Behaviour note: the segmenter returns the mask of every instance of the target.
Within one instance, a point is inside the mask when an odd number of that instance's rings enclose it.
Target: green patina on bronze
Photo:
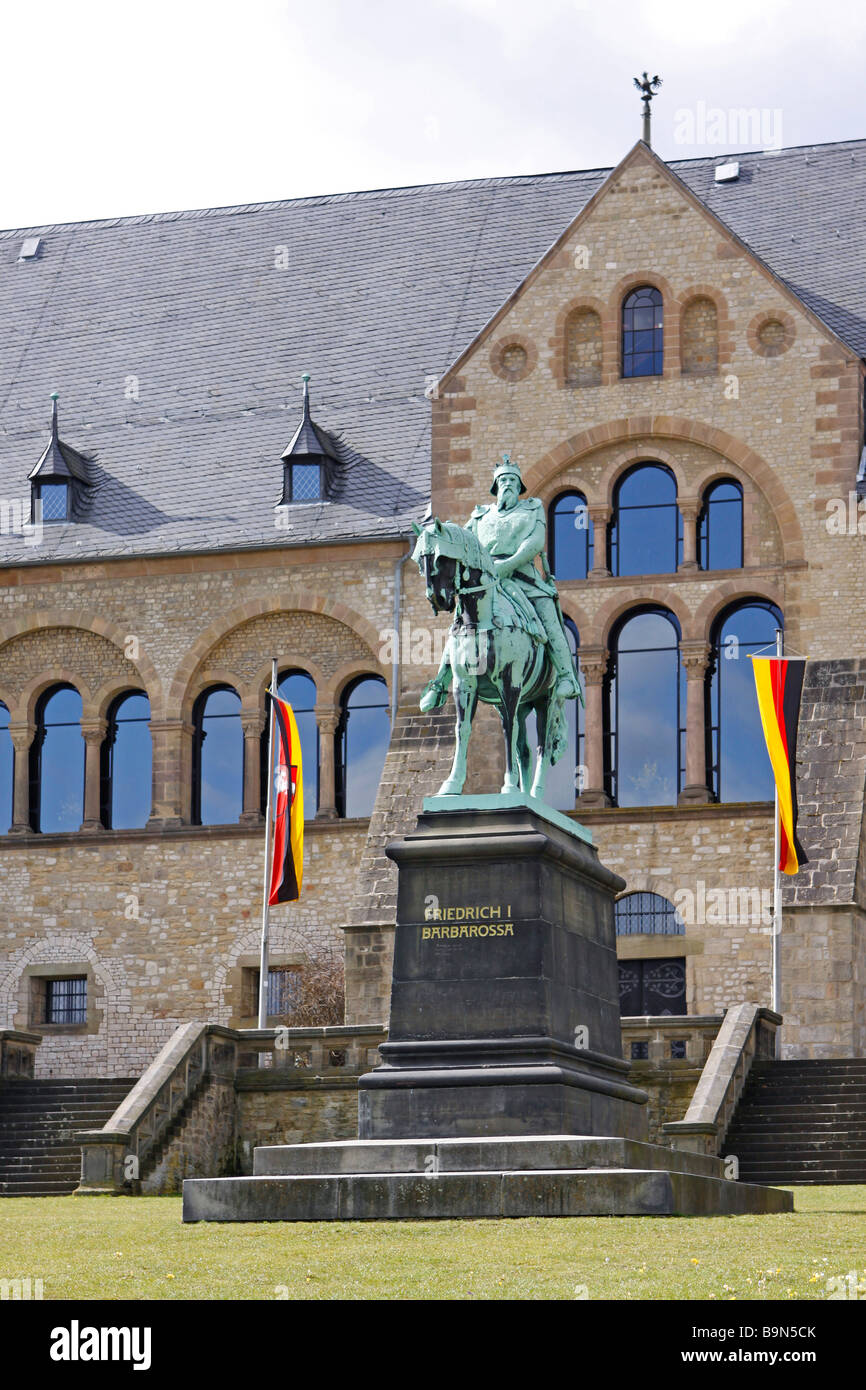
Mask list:
[[[465,781],[468,744],[478,699],[495,707],[501,716],[505,738],[506,770],[502,794],[520,790],[542,801],[548,769],[561,757],[567,747],[566,700],[583,697],[563,624],[558,596],[545,554],[546,520],[541,500],[522,496],[526,491],[518,467],[506,455],[495,471],[491,490],[496,502],[476,507],[466,527],[436,518],[415,530],[418,537],[413,557],[425,579],[428,598],[435,612],[453,612],[455,616],[437,676],[425,688],[419,706],[426,711],[444,704],[451,686],[457,714],[455,755],[449,775],[437,792],[441,796],[461,794]],[[526,735],[526,717],[535,711],[539,742],[533,759]]]

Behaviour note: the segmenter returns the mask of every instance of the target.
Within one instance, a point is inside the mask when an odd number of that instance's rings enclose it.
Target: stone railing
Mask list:
[[[379,1025],[330,1025],[317,1027],[278,1027],[273,1030],[274,1040],[270,1052],[245,1048],[240,1049],[238,1063],[244,1075],[250,1077],[249,1068],[255,1068],[258,1074],[266,1070],[277,1076],[285,1076],[287,1071],[325,1078],[338,1075],[359,1075],[377,1065],[379,1061],[378,1046],[387,1039],[387,1030]]]
[[[136,1191],[146,1164],[169,1134],[169,1129],[208,1078],[222,1079],[232,1085],[238,1066],[238,1047],[255,1044],[256,1052],[268,1052],[275,1046],[275,1029],[237,1031],[218,1025],[192,1022],[179,1027],[102,1129],[78,1133],[82,1151],[80,1194],[114,1193]]]
[[[770,1010],[754,1004],[742,1004],[727,1010],[684,1119],[663,1124],[664,1136],[674,1149],[720,1155],[729,1126],[753,1062],[756,1058],[771,1058],[775,1056],[777,1028],[782,1024],[781,1016]]]
[[[33,1079],[36,1051],[42,1040],[41,1034],[12,1030],[0,1030],[0,1079]]]
[[[623,1058],[631,1063],[645,1061],[653,1064],[682,1062],[689,1067],[703,1067],[709,1056],[715,1039],[723,1022],[724,1014],[700,1016],[628,1016],[621,1019]]]
[[[158,1179],[167,1162],[163,1150],[175,1134],[178,1120],[188,1125],[191,1111],[195,1111],[197,1133],[192,1143],[205,1166],[233,1145],[236,1128],[234,1097],[235,1089],[256,1090],[282,1089],[288,1084],[326,1087],[356,1084],[357,1076],[378,1063],[378,1046],[388,1034],[377,1025],[236,1030],[216,1024],[190,1023],[179,1027],[102,1129],[78,1133],[82,1156],[80,1195],[139,1192]],[[215,1085],[223,1099],[207,1109]]]

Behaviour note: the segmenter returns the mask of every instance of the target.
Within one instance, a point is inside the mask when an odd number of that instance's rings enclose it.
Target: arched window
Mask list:
[[[342,696],[340,721],[336,733],[336,800],[338,815],[345,818],[369,816],[372,812],[390,737],[390,720],[387,685],[381,677],[372,675],[359,677],[347,687]]]
[[[699,375],[715,373],[718,366],[718,317],[715,303],[708,296],[699,296],[690,300],[683,311],[680,326],[681,370],[684,375]]]
[[[638,465],[622,476],[615,489],[613,516],[610,531],[610,567],[613,575],[644,575],[675,572],[682,558],[683,524],[677,501],[676,479],[670,469],[659,463],[652,462]]]
[[[707,570],[741,568],[743,564],[743,492],[739,483],[730,479],[722,479],[711,484],[704,492],[698,522],[698,544],[700,569]]]
[[[586,579],[593,566],[594,534],[593,524],[589,516],[585,497],[578,491],[568,491],[557,497],[551,506],[549,514],[549,540],[551,567],[559,581]]]
[[[82,826],[84,806],[85,746],[81,731],[82,700],[78,691],[68,683],[53,687],[41,696],[36,709],[36,733],[31,747],[30,782],[31,825],[34,830],[46,833],[77,830]]]
[[[238,821],[243,809],[243,784],[244,740],[240,716],[241,702],[235,690],[225,685],[210,687],[197,698],[193,714],[193,795],[192,818],[194,824],[229,824]]]
[[[6,834],[11,827],[13,810],[13,788],[14,752],[9,729],[10,716],[8,708],[0,702],[0,834]]]
[[[783,627],[782,614],[776,606],[764,600],[750,599],[728,608],[715,622],[711,638],[711,656],[707,674],[708,771],[709,785],[717,800],[727,802],[772,800],[773,779],[761,726],[750,654],[774,645],[777,630]]]
[[[629,293],[622,303],[622,377],[634,377],[663,374],[663,305],[661,292],[653,286],[642,286]]]
[[[314,819],[318,809],[320,742],[316,714],[317,688],[314,680],[305,671],[294,669],[280,673],[278,680],[278,694],[292,706],[298,728],[301,745],[303,776],[304,819]],[[262,813],[266,811],[267,778],[268,726],[266,722],[262,738]]]
[[[109,708],[106,735],[101,752],[101,819],[106,828],[123,829],[144,827],[150,815],[152,800],[152,742],[149,725],[151,711],[148,696],[138,691],[128,691],[117,697]]]
[[[629,613],[614,631],[611,642],[611,657],[605,684],[605,770],[607,790],[613,804],[621,806],[674,805],[682,788],[685,757],[685,674],[679,659],[679,626],[673,615],[663,608],[647,609]]]
[[[653,892],[640,891],[624,895],[615,902],[614,913],[616,935],[652,934],[669,935],[682,935],[685,931],[685,922],[669,900]]]
[[[593,310],[587,307],[577,309],[568,316],[565,334],[565,379],[569,386],[593,386],[602,383],[602,332],[600,316]]]

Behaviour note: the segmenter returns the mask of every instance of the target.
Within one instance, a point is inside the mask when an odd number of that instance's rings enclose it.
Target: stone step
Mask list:
[[[78,1182],[34,1180],[30,1182],[10,1183],[0,1181],[0,1197],[24,1197],[70,1195],[75,1189]]]
[[[718,1158],[621,1138],[564,1135],[560,1136],[507,1136],[471,1139],[349,1140],[320,1143],[256,1147],[253,1158],[255,1176],[311,1176],[315,1175],[413,1173],[426,1177],[431,1172],[562,1170],[617,1168],[661,1169],[724,1177],[723,1165]]]
[[[570,1170],[440,1172],[435,1178],[412,1173],[367,1173],[326,1176],[264,1177],[185,1180],[183,1195],[183,1221],[414,1220],[475,1218],[572,1217],[587,1215],[726,1215],[792,1210],[792,1195],[783,1191],[694,1174],[657,1170],[603,1168]]]

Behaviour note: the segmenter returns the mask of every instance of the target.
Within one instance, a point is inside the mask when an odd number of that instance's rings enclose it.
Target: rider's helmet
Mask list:
[[[515,476],[519,483],[519,492],[522,496],[527,490],[522,478],[519,465],[514,463],[506,453],[501,462],[496,468],[493,475],[492,485],[490,491],[491,495],[496,496],[497,483],[500,478],[507,475]]]

